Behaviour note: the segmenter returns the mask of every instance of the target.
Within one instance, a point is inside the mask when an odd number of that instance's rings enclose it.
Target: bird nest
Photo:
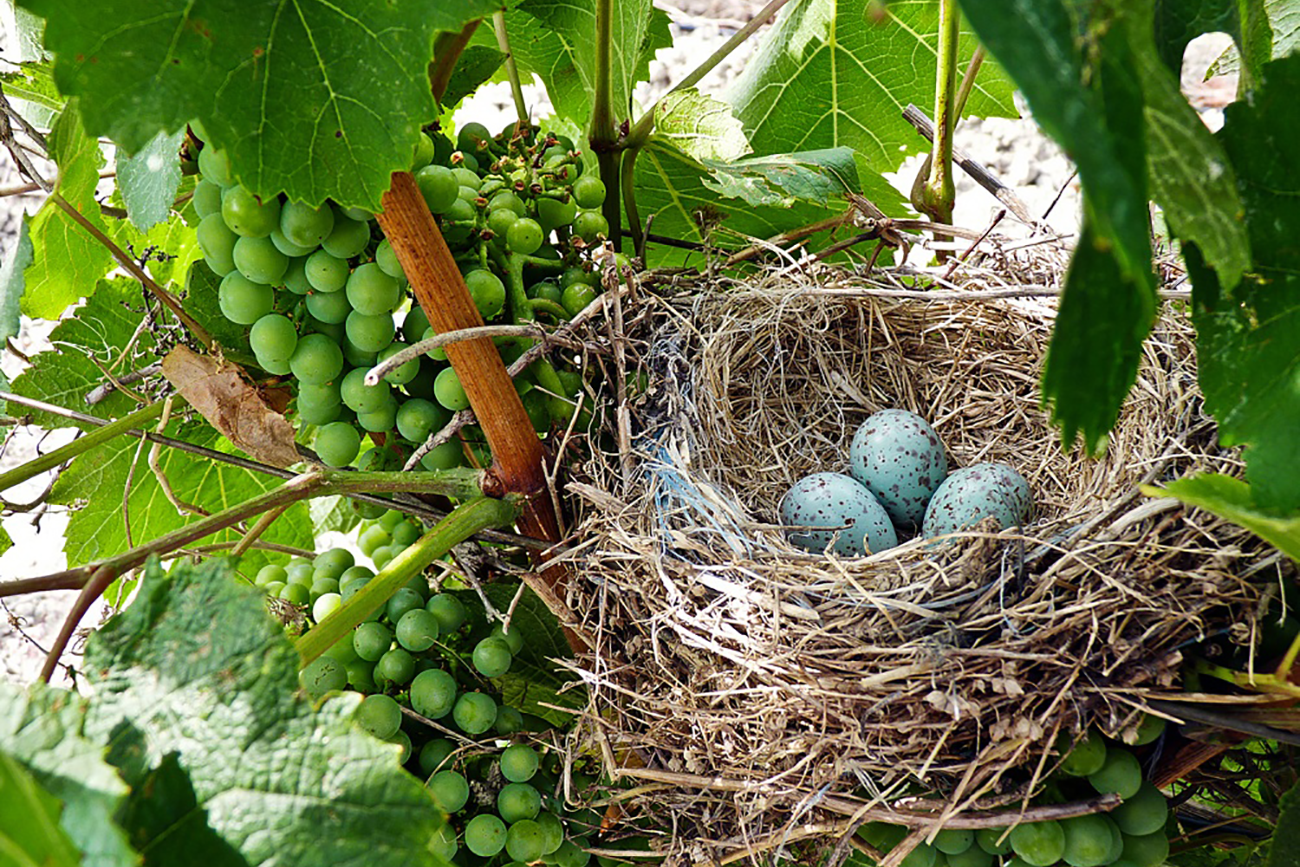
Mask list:
[[[634,286],[597,339],[626,367],[647,371],[650,385],[619,417],[618,431],[569,486],[578,518],[568,603],[595,650],[574,664],[591,697],[577,735],[600,748],[609,770],[639,783],[621,809],[656,815],[673,833],[658,846],[689,861],[728,860],[813,837],[841,836],[903,793],[926,796],[933,816],[1018,805],[1056,760],[1047,747],[1059,733],[1095,724],[1113,735],[1135,727],[1146,698],[1176,687],[1183,647],[1232,622],[1249,620],[1278,560],[1252,534],[1208,514],[1141,493],[1140,488],[1202,470],[1240,475],[1240,453],[1219,446],[1196,383],[1194,335],[1186,303],[1166,300],[1144,351],[1138,378],[1100,458],[1064,449],[1041,404],[1039,385],[1062,275],[1061,254],[1042,252],[1000,262],[996,271],[967,268],[960,286],[921,291],[900,271],[877,272],[870,280],[835,268],[766,273],[752,279]],[[789,485],[812,471],[845,471],[852,433],[868,415],[884,408],[905,408],[926,418],[945,442],[953,468],[983,461],[1006,461],[1029,480],[1036,505],[1027,525],[1008,530],[981,524],[941,547],[920,539],[856,560],[791,547],[779,527],[778,502]]]

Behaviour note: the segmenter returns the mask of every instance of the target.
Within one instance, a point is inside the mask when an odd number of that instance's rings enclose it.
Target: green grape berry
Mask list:
[[[395,624],[400,622],[401,618],[407,613],[413,610],[424,610],[425,599],[419,592],[408,587],[403,587],[398,589],[388,601],[385,607],[385,612],[390,622]],[[374,527],[370,529],[378,529],[388,537],[387,531],[382,530],[382,527]]]
[[[607,220],[600,212],[584,210],[579,212],[572,222],[573,230],[576,235],[589,243],[595,242],[600,238],[608,237],[609,227]]]
[[[227,227],[220,214],[212,214],[202,218],[196,230],[196,238],[204,255],[204,259],[213,272],[219,276],[224,276],[234,271],[233,248],[239,237]]]
[[[221,208],[222,188],[212,180],[205,178],[196,185],[191,200],[196,214],[201,220],[212,214],[220,214]]]
[[[1088,780],[1097,791],[1102,794],[1115,793],[1125,799],[1133,797],[1140,790],[1143,779],[1140,763],[1130,751],[1122,747],[1112,746],[1106,750],[1105,760],[1101,768],[1088,776]]]
[[[357,709],[356,720],[361,727],[381,740],[394,737],[401,726],[401,708],[392,697],[381,694],[374,694],[365,697]]]
[[[336,421],[325,425],[318,429],[314,442],[315,449],[322,462],[328,466],[337,468],[347,466],[355,460],[360,450],[361,435],[350,422]]]
[[[314,319],[324,323],[337,325],[345,322],[352,309],[345,295],[341,292],[326,293],[314,290],[307,295],[305,303],[308,311]]]
[[[495,856],[505,848],[507,833],[506,824],[497,816],[484,813],[472,818],[466,825],[464,831],[465,846],[474,854],[484,858]]]
[[[590,175],[584,175],[574,182],[572,189],[574,200],[581,209],[597,209],[603,204],[607,192],[604,184],[600,179]]]
[[[493,724],[493,731],[499,735],[508,736],[524,730],[524,722],[522,714],[518,709],[503,705],[498,707],[496,717]]]
[[[199,170],[203,177],[223,188],[228,187],[235,182],[230,161],[225,151],[216,149],[209,144],[200,149],[198,161]]]
[[[340,213],[336,213],[334,225],[330,233],[321,243],[321,247],[331,255],[341,259],[349,259],[358,255],[365,249],[370,239],[369,223],[352,219]]]
[[[470,791],[469,785],[464,776],[453,770],[443,770],[434,774],[427,785],[431,795],[440,808],[448,814],[453,814],[464,808],[469,799]]]
[[[377,264],[372,262],[359,265],[348,278],[345,288],[349,302],[356,311],[369,316],[388,315],[397,304],[402,294],[396,279],[383,272]]]
[[[449,411],[433,402],[419,398],[411,398],[401,404],[396,415],[396,423],[398,431],[405,439],[418,443],[424,442],[432,432],[439,430],[450,421],[451,415]]]
[[[422,772],[427,776],[432,775],[441,770],[450,770],[450,765],[446,763],[456,749],[455,743],[445,738],[436,738],[429,741],[421,748],[418,758],[418,762]]]
[[[991,855],[1005,855],[1010,853],[1012,849],[1009,837],[1005,828],[985,828],[976,831],[976,842],[979,847]]]
[[[416,357],[409,360],[385,374],[384,378],[389,384],[401,386],[408,384],[418,375],[420,368],[420,359]],[[381,362],[387,360],[400,351],[407,348],[408,344],[395,340],[378,354],[377,360]]]
[[[374,663],[359,658],[346,664],[349,685],[355,690],[364,693],[373,692],[376,688],[374,677]]]
[[[277,314],[269,314],[258,319],[252,326],[249,336],[250,345],[258,357],[273,360],[288,361],[296,348],[298,337],[296,327],[287,317]]]
[[[511,654],[516,655],[522,651],[524,640],[520,631],[518,628],[514,628],[507,632],[502,624],[498,623],[493,626],[491,633],[492,637],[500,639],[505,642],[508,647]]]
[[[320,656],[302,670],[299,677],[302,686],[313,699],[318,699],[328,692],[345,689],[347,685],[347,677],[345,665],[327,656]]]
[[[1132,836],[1139,836],[1152,833],[1164,827],[1168,817],[1168,803],[1164,795],[1150,781],[1143,781],[1138,791],[1113,810],[1110,815],[1123,833]]]
[[[537,221],[544,234],[548,234],[553,230],[560,227],[569,225],[576,217],[578,208],[576,203],[572,199],[560,200],[548,197],[543,197],[536,200]]]
[[[270,313],[274,305],[275,291],[269,286],[251,281],[238,271],[233,271],[224,276],[218,288],[218,301],[221,312],[229,321],[242,325],[252,325],[260,318]]]
[[[541,247],[544,239],[544,233],[542,227],[537,221],[527,218],[521,218],[510,225],[506,234],[506,243],[512,252],[523,255],[531,255]]]
[[[1069,776],[1088,776],[1100,769],[1106,760],[1106,745],[1104,739],[1094,731],[1089,731],[1083,738],[1072,744],[1069,734],[1063,732],[1056,742],[1057,750],[1065,754],[1060,765],[1060,771]]]
[[[305,260],[304,269],[307,280],[314,289],[320,292],[331,293],[343,289],[347,282],[350,271],[346,259],[335,257],[322,248],[309,255]]]
[[[276,248],[273,242],[267,237],[241,237],[235,243],[233,249],[233,261],[239,272],[253,282],[273,286],[281,283],[289,264],[289,257]]]
[[[1065,837],[1063,858],[1070,867],[1100,867],[1105,863],[1113,841],[1108,821],[1102,815],[1092,814],[1065,819],[1061,823]]]
[[[499,763],[502,774],[508,782],[517,783],[525,783],[535,775],[540,765],[540,759],[536,751],[530,746],[526,744],[513,744],[504,750],[499,759]]]
[[[974,845],[974,831],[969,829],[946,829],[939,832],[932,843],[938,850],[946,855],[953,855],[963,853]]]
[[[543,856],[550,855],[558,850],[564,841],[564,828],[560,818],[553,813],[543,810],[534,820],[541,829],[543,836]]]
[[[476,670],[485,677],[494,678],[502,676],[509,670],[512,660],[511,650],[504,640],[492,637],[488,637],[480,641],[475,647],[472,654],[472,661]]]
[[[1012,848],[1017,855],[1033,867],[1050,867],[1063,857],[1065,845],[1065,836],[1063,827],[1056,821],[1017,824],[1011,833],[1010,840]]]
[[[517,862],[527,864],[539,859],[543,856],[546,840],[545,835],[538,823],[531,820],[522,820],[511,824],[507,831],[506,848],[507,854]]]
[[[329,236],[334,226],[334,210],[328,205],[314,208],[302,202],[289,201],[283,206],[280,213],[279,229],[283,236],[293,244],[309,248],[315,248]]]
[[[336,592],[324,592],[317,597],[312,604],[312,619],[318,623],[322,621],[342,605],[342,599],[340,594]]]
[[[304,258],[315,250],[316,246],[303,246],[295,244],[287,239],[280,230],[276,229],[270,234],[269,238],[275,248],[291,260],[295,258]]]
[[[994,856],[977,845],[973,845],[964,852],[946,855],[947,867],[993,867]]]
[[[468,618],[468,611],[462,602],[457,598],[449,594],[441,593],[433,596],[426,605],[426,609],[438,619],[440,634],[445,635],[450,635],[458,631]]]
[[[1122,862],[1127,862],[1137,867],[1154,867],[1163,863],[1169,856],[1169,841],[1163,829],[1146,835],[1123,835]]]
[[[446,214],[458,199],[459,182],[451,169],[438,165],[430,165],[416,171],[414,176],[418,187],[430,211],[435,214]]]
[[[386,313],[378,315],[367,315],[354,310],[348,316],[345,323],[347,340],[362,351],[378,353],[388,347],[392,342],[395,335],[395,328],[391,315]]]
[[[491,272],[483,269],[476,269],[465,275],[465,283],[483,320],[491,320],[500,314],[504,308],[506,296],[505,286],[501,279]]]
[[[411,681],[415,673],[415,659],[410,652],[401,647],[394,647],[386,652],[376,663],[376,673],[394,684],[405,685]]]
[[[458,727],[468,734],[476,736],[485,732],[491,728],[496,718],[496,701],[490,696],[477,692],[462,694],[457,700],[452,712],[453,719]]]
[[[426,610],[421,608],[409,611],[402,615],[396,626],[396,637],[400,645],[414,653],[419,653],[430,649],[439,638],[439,629],[437,618]]]
[[[305,384],[322,385],[335,379],[341,373],[343,365],[343,352],[337,343],[325,334],[314,333],[301,336],[294,352],[289,361],[293,375]]]
[[[454,412],[467,409],[470,403],[456,371],[452,367],[447,367],[438,373],[434,383],[434,394],[437,402],[445,408]]]
[[[541,798],[537,788],[527,783],[517,783],[511,782],[502,787],[497,796],[497,813],[508,823],[514,823],[526,819],[531,820],[537,816],[541,808]]]
[[[597,298],[597,290],[589,284],[578,282],[569,285],[563,289],[560,303],[571,316],[576,315]]]
[[[318,578],[324,576],[339,578],[349,569],[356,565],[354,555],[347,548],[332,548],[318,554],[312,562],[313,569]]]
[[[415,675],[410,686],[410,698],[412,709],[417,713],[427,718],[437,720],[452,712],[457,700],[457,684],[454,677],[442,669],[428,669]]]
[[[368,662],[378,662],[389,649],[393,639],[392,631],[384,624],[372,621],[368,621],[357,626],[353,634],[354,647],[359,658]]]
[[[225,190],[222,199],[222,217],[231,231],[242,237],[265,238],[279,225],[281,206],[278,198],[269,198],[265,202],[243,186],[234,186]]]

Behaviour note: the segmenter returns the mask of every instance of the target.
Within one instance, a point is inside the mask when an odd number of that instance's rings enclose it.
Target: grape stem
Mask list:
[[[517,118],[516,129],[528,127],[530,121],[527,106],[523,95],[521,83],[516,62],[510,47],[506,26],[504,8],[494,13],[493,18],[493,27],[500,50],[506,56],[504,61],[516,110]]]
[[[547,334],[539,325],[533,324],[525,325],[487,325],[468,328],[437,334],[408,346],[372,367],[365,376],[364,384],[373,388],[385,376],[413,359],[418,358],[448,344],[485,337],[527,337],[544,338]]]

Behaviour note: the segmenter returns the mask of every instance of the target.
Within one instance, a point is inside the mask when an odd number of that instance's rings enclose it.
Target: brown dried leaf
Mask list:
[[[234,445],[255,459],[283,468],[302,460],[295,449],[293,424],[267,404],[257,387],[246,381],[237,366],[209,356],[202,356],[183,346],[177,346],[162,361],[162,372],[188,402]]]

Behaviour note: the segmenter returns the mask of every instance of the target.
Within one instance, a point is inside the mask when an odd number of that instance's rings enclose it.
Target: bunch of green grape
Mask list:
[[[405,363],[369,387],[364,376],[377,362],[432,334],[426,315],[412,300],[402,266],[370,213],[329,203],[317,208],[281,197],[264,201],[239,184],[224,152],[204,146],[197,157],[201,177],[192,200],[199,219],[197,236],[207,264],[221,279],[217,297],[222,315],[244,327],[258,365],[266,372],[296,380],[295,416],[303,427],[314,428],[314,448],[325,465],[350,466],[362,455],[366,437],[396,458],[407,455],[469,404],[463,387],[442,351]],[[591,254],[610,229],[598,210],[606,197],[603,182],[584,172],[584,162],[569,140],[511,128],[494,140],[479,123],[462,126],[455,145],[442,133],[423,134],[412,161],[415,179],[458,263],[476,306],[486,322],[567,319],[595,299],[600,278]],[[539,434],[571,422],[583,390],[582,375],[540,359],[515,380],[528,415]],[[491,461],[478,430],[426,453],[420,463],[430,471]],[[496,340],[504,362],[514,362],[532,343],[528,339]]]
[[[931,844],[918,846],[902,860],[904,867],[1082,867],[1117,865],[1121,867],[1157,867],[1168,857],[1170,813],[1165,795],[1143,776],[1141,764],[1131,748],[1093,731],[1074,745],[1064,735],[1057,747],[1065,756],[1035,804],[1063,803],[1110,793],[1118,794],[1124,801],[1112,811],[1058,820],[1019,824],[1010,829],[942,830]],[[858,832],[867,843],[887,853],[907,835],[907,828],[878,822],[865,825]],[[1164,729],[1164,720],[1148,716],[1139,728],[1135,747],[1152,742]]]

